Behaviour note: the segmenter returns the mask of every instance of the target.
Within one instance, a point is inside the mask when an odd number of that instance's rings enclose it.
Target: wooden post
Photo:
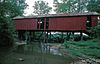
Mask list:
[[[72,40],[73,42],[74,40],[74,32],[72,32],[72,37],[73,35]]]
[[[20,37],[21,42],[23,39],[23,34],[21,30],[19,33]]]
[[[48,42],[48,31],[47,33],[47,44]]]
[[[82,31],[80,32],[81,42],[83,40],[83,36]]]
[[[28,41],[30,45],[30,31],[28,31]]]
[[[68,40],[70,40],[70,38],[71,32],[68,32]]]
[[[46,50],[48,54],[49,49],[48,38],[48,33],[47,31],[46,38]]]
[[[50,40],[49,40],[51,44],[51,31],[50,33]]]
[[[25,41],[28,45],[28,34],[26,30],[25,35]]]
[[[62,40],[61,38],[62,41],[61,41],[63,44],[63,39],[64,41],[63,36],[63,32],[61,32],[62,35],[61,36]]]
[[[68,42],[68,32],[65,34],[67,35],[67,39],[66,39]]]
[[[63,40],[63,32],[61,32],[61,37]]]
[[[36,39],[36,35],[35,32],[32,32],[32,40],[34,41]]]

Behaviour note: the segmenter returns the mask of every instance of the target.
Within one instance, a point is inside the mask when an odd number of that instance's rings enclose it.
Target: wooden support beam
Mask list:
[[[50,41],[48,42],[51,42],[51,31],[50,34]]]
[[[74,32],[72,32],[72,37],[73,35],[72,40],[73,42],[74,40]]]
[[[64,37],[63,39],[64,36],[62,31],[61,34],[61,40],[63,41],[61,41],[63,44]]]
[[[28,34],[26,30],[25,35],[25,41],[28,45]]]
[[[83,32],[81,31],[80,33],[81,41],[83,41]]]

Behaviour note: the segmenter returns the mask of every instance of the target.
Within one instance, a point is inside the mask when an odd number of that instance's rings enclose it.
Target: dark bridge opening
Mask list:
[[[90,29],[91,25],[91,16],[87,16],[87,22],[86,23],[87,29]]]
[[[44,29],[44,18],[40,18],[39,17],[38,22],[37,28],[40,29]]]

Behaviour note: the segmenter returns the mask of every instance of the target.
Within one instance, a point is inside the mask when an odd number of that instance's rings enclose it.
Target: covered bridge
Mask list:
[[[39,31],[46,32],[81,32],[88,33],[88,30],[92,27],[96,26],[98,23],[98,18],[99,14],[92,12],[89,12],[85,13],[72,13],[68,14],[70,13],[62,14],[54,14],[40,15],[21,17],[16,17],[14,18],[16,31],[17,31],[21,39],[22,34],[26,31],[33,32]]]

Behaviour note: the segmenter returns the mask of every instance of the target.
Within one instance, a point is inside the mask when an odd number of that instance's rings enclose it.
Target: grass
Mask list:
[[[69,41],[71,42],[65,42],[64,44],[66,47],[67,51],[68,51],[73,54],[76,55],[80,55],[84,54],[88,56],[96,58],[100,58],[100,40],[98,39],[92,39],[94,40],[85,41],[73,42]]]

